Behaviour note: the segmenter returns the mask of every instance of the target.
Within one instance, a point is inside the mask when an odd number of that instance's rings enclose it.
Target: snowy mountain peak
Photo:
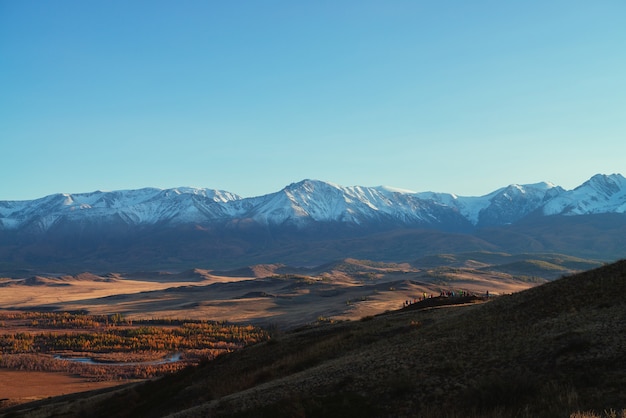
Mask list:
[[[345,188],[332,183],[308,179],[289,185],[279,192],[255,199],[254,218],[262,222],[277,224],[288,222],[293,224],[300,225],[313,221],[340,221],[346,213],[346,201]]]
[[[519,184],[512,184],[506,187],[497,190],[487,195],[487,196],[508,195],[528,194],[529,193],[538,194],[542,194],[555,187],[552,183],[546,182],[538,182],[540,183],[528,184],[521,185]]]
[[[618,193],[626,187],[626,178],[625,178],[619,174],[605,175],[601,174],[597,174],[576,189],[581,189],[590,188],[604,195],[609,196]]]
[[[98,191],[89,193],[70,194],[66,193],[53,195],[31,201],[9,201],[0,206],[0,229],[14,229],[22,227],[35,231],[46,230],[62,221],[94,220],[103,221],[120,218],[128,224],[153,224],[166,221],[186,222],[203,220],[205,214],[214,209],[217,214],[222,210],[215,205],[222,204],[242,199],[233,193],[218,190],[186,188],[170,189],[144,188],[144,189],[107,192]]]
[[[223,190],[183,187],[168,189],[147,188],[135,190],[73,194],[62,193],[30,201],[0,201],[0,230],[24,228],[31,231],[44,231],[56,225],[75,222],[88,223],[122,222],[127,225],[153,224],[203,224],[226,223],[245,219],[263,225],[278,225],[287,224],[303,227],[318,222],[338,222],[346,224],[405,225],[444,228],[466,228],[511,224],[533,213],[548,215],[575,215],[605,213],[626,213],[626,179],[620,174],[594,176],[571,192],[547,182],[521,185],[512,184],[483,196],[467,197],[446,193],[423,192],[418,193],[386,186],[371,187],[355,186],[347,187],[328,182],[309,179],[290,184],[278,192],[258,197],[244,198]]]
[[[605,175],[597,174],[583,184],[568,192],[563,193],[547,202],[542,212],[546,215],[562,214],[567,215],[575,215],[605,213],[626,213],[626,179],[620,174]]]
[[[196,196],[206,198],[214,201],[223,203],[242,199],[241,196],[222,190],[202,188],[184,187],[179,187],[177,188],[160,190],[160,194],[166,196],[171,196],[175,195],[179,196],[184,195]]]
[[[385,185],[376,187],[374,188],[382,192],[398,193],[403,194],[416,194],[416,192],[414,191],[388,186],[383,186]]]

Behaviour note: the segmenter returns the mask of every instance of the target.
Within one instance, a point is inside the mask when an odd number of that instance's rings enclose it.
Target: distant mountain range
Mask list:
[[[598,174],[571,191],[547,182],[523,185],[509,185],[481,197],[465,197],[447,193],[412,192],[386,187],[346,187],[313,179],[291,184],[278,192],[258,197],[244,198],[227,191],[191,188],[133,190],[76,194],[57,194],[30,201],[0,201],[0,269],[86,267],[172,266],[194,264],[223,267],[258,262],[286,261],[307,264],[343,257],[364,255],[371,259],[387,259],[402,256],[415,257],[443,252],[482,250],[554,251],[610,259],[623,257],[626,251],[626,180],[621,174],[603,175]]]

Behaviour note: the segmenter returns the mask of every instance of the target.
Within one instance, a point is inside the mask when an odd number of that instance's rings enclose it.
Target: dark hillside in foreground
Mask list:
[[[359,321],[317,325],[276,336],[271,340],[218,358],[201,366],[159,379],[92,396],[82,395],[5,410],[6,416],[110,416],[243,417],[344,416],[501,417],[568,417],[576,411],[622,410],[626,403],[626,260],[558,280],[516,294],[499,297],[487,303],[470,303],[462,306],[418,309],[420,305]]]

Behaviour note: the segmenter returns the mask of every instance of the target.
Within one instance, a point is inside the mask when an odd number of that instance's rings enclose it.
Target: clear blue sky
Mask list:
[[[571,189],[597,173],[626,173],[626,2],[622,0],[490,1],[168,1],[0,0],[0,200],[31,199],[58,192],[74,193],[101,190],[187,186],[223,189],[249,197],[277,191],[289,183],[312,177],[348,186],[386,185],[418,191],[450,192],[462,195],[482,195],[509,184],[549,181]]]

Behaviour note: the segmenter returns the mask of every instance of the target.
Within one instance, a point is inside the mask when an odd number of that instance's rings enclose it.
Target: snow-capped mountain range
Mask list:
[[[468,197],[445,193],[422,192],[418,193],[386,187],[346,187],[322,181],[306,180],[288,185],[278,192],[247,199],[227,191],[190,188],[133,190],[76,194],[57,194],[30,201],[0,201],[0,272],[63,271],[135,271],[139,269],[232,268],[261,263],[282,263],[304,266],[312,266],[348,257],[385,261],[405,261],[428,255],[479,251],[510,253],[546,252],[609,260],[626,257],[626,179],[620,174],[594,176],[572,191],[547,183],[509,185],[484,196]]]
[[[583,215],[607,213],[626,213],[626,179],[620,174],[605,175],[597,174],[574,190],[567,190],[546,182],[522,185],[510,185],[483,196],[467,197],[446,193],[421,192],[417,193],[381,186],[377,187],[345,186],[314,180],[306,180],[291,184],[278,192],[258,197],[246,198],[221,190],[190,188],[163,189],[150,188],[135,190],[73,194],[57,194],[30,201],[0,201],[0,230],[46,231],[60,224],[96,222],[100,224],[115,222],[131,225],[226,224],[235,220],[249,220],[261,225],[290,225],[302,228],[324,222],[334,222],[357,225],[380,223],[399,225],[430,226],[449,230],[511,224],[530,215]]]

